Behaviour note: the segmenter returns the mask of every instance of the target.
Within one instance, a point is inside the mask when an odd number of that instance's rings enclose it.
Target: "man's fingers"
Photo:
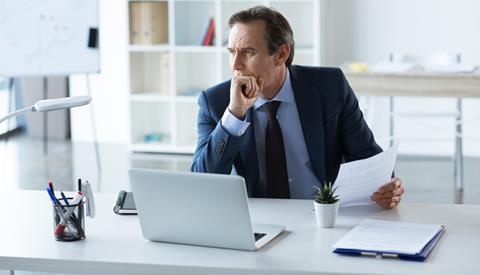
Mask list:
[[[237,76],[239,77],[235,77],[235,81],[236,85],[240,88],[242,92],[245,97],[250,98],[255,97],[258,92],[258,86],[256,78],[251,76]]]
[[[247,98],[251,99],[252,98],[256,97],[258,91],[258,87],[256,83],[255,79],[251,78],[249,80],[249,84],[251,88],[249,91],[248,95],[247,93]]]
[[[391,207],[392,203],[377,203],[380,207],[385,208],[391,208],[390,205]]]
[[[251,96],[253,88],[251,80],[250,79],[246,82],[247,84],[247,88],[246,95],[249,99]]]
[[[392,208],[396,207],[399,203],[399,201],[389,201],[385,202],[376,202],[380,207],[385,208]]]
[[[382,193],[391,191],[395,189],[395,182],[391,182],[393,183],[389,183],[380,187],[378,190],[379,193]]]
[[[394,196],[402,196],[404,193],[404,188],[402,187],[395,189],[393,193]]]
[[[382,193],[392,191],[400,187],[401,185],[401,181],[397,178],[393,178],[390,182],[384,185],[379,188],[378,192]]]
[[[250,98],[255,97],[258,92],[258,87],[256,79],[252,78],[249,80],[251,81],[252,89],[250,96]]]
[[[378,191],[373,193],[371,199],[377,203],[380,206],[388,209],[396,207],[401,201],[402,196],[404,193],[404,189],[401,180],[398,178],[392,178],[388,183],[380,187]]]
[[[378,204],[383,206],[393,204],[399,204],[401,202],[401,198],[400,196],[396,196],[391,198],[387,198],[371,199],[374,201]]]
[[[382,193],[378,192],[375,192],[373,195],[374,198],[390,198],[395,196],[399,196],[403,195],[404,191],[405,190],[401,187],[396,189],[395,190]]]
[[[398,204],[399,203],[391,203],[387,205],[383,208],[387,208],[390,209],[396,207]]]
[[[384,185],[379,188],[378,192],[382,193],[391,191],[399,187],[399,182],[394,181]]]
[[[400,202],[401,198],[397,196],[390,198],[389,200],[384,203],[394,203],[398,204]]]
[[[247,86],[246,79],[238,77],[237,77],[232,81],[234,81],[234,85],[236,86],[235,90],[236,89],[238,88],[242,94],[246,95],[247,93],[248,88]]]
[[[246,97],[249,98],[250,98],[253,92],[254,86],[253,88],[252,81],[249,77],[249,79],[247,79],[247,86],[248,88],[245,94]]]
[[[378,203],[383,204],[389,204],[393,202],[393,198],[381,198],[374,200]]]

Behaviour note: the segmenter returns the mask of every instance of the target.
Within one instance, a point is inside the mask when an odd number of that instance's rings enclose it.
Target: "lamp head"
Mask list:
[[[40,112],[55,111],[53,110],[66,109],[86,105],[91,102],[91,96],[76,96],[74,97],[68,97],[55,99],[41,100],[35,103],[32,107],[32,111]]]

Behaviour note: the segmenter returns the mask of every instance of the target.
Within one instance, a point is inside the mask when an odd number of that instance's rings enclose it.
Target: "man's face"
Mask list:
[[[264,21],[260,20],[256,20],[249,23],[236,23],[231,29],[229,37],[228,49],[230,57],[230,65],[234,76],[253,76],[258,79],[260,78],[264,80],[264,90],[269,88],[274,83],[278,80],[279,76],[283,81],[283,75],[279,75],[279,68],[285,65],[277,60],[277,54],[270,55],[268,49],[265,37],[266,26]]]

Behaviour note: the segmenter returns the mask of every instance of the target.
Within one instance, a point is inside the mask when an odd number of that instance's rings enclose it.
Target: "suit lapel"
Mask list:
[[[302,78],[295,67],[291,66],[289,68],[292,86],[304,137],[306,146],[313,170],[319,180],[322,181],[325,179],[325,136],[323,124],[323,118],[321,106],[320,97],[313,89],[315,88],[310,86],[310,79]]]

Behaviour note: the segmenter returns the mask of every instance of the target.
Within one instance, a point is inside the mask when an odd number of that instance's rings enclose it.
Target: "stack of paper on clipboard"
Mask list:
[[[354,228],[334,245],[334,253],[344,254],[373,256],[390,257],[396,257],[407,260],[424,261],[435,245],[445,230],[445,226],[434,224],[412,223],[393,221],[366,219]]]

